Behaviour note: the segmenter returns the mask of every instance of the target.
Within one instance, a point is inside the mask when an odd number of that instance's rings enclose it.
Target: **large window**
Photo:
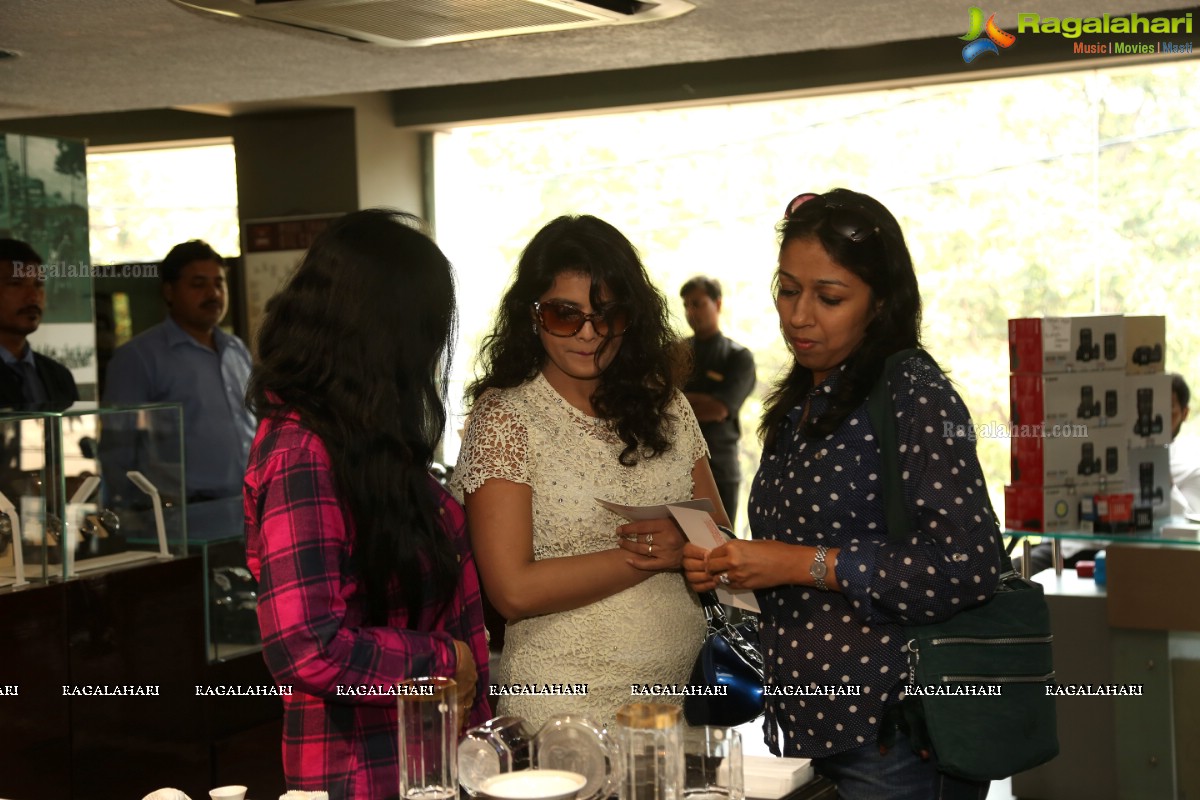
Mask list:
[[[240,252],[234,147],[229,143],[136,150],[90,150],[87,157],[91,256],[95,264],[158,261],[177,243],[196,238],[207,240],[223,256],[237,256]]]
[[[774,228],[787,200],[800,192],[842,186],[873,194],[898,215],[916,262],[925,303],[925,344],[949,370],[979,424],[1008,421],[1007,318],[1098,311],[1168,315],[1168,369],[1183,372],[1200,386],[1200,285],[1190,277],[1200,238],[1200,105],[1194,101],[1200,63],[1183,61],[1154,65],[799,99],[458,128],[436,137],[435,158],[437,235],[459,271],[463,326],[454,371],[460,382],[470,376],[477,347],[524,244],[543,223],[562,213],[592,213],[614,223],[639,247],[652,275],[671,301],[680,330],[685,332],[678,287],[694,273],[715,274],[726,286],[722,329],[755,351],[761,383],[743,413],[743,430],[756,431],[762,393],[790,359],[779,335],[768,288],[776,252]],[[979,451],[998,512],[1009,475],[1008,440],[980,440]],[[753,434],[743,438],[744,472],[753,475],[760,447]],[[453,432],[446,447],[448,461],[458,452]]]
[[[94,265],[133,264],[128,274],[98,275],[94,282],[96,317],[96,346],[101,392],[111,353],[139,332],[161,321],[165,313],[157,264],[178,242],[203,238],[225,257],[239,256],[241,250],[234,149],[231,141],[141,149],[91,149],[87,156],[90,254]],[[225,329],[232,330],[234,314],[225,316]],[[144,267],[137,262],[156,262]]]

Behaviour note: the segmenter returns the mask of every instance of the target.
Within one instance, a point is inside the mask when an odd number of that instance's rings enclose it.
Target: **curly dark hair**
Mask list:
[[[805,422],[804,433],[810,437],[823,437],[833,432],[863,403],[881,373],[885,359],[897,351],[920,346],[922,306],[916,274],[899,223],[887,208],[870,196],[838,187],[801,203],[778,226],[781,249],[795,239],[816,239],[834,262],[866,282],[879,309],[868,325],[862,343],[845,361],[845,370],[826,412]],[[759,432],[768,451],[773,451],[778,433],[789,411],[801,404],[813,387],[812,371],[796,362],[764,401],[764,411]],[[837,213],[864,220],[875,231],[856,242],[846,235],[844,225],[830,222]],[[772,287],[778,293],[778,271]]]
[[[386,623],[390,593],[397,591],[414,620],[428,598],[440,603],[450,599],[459,577],[455,551],[442,529],[428,471],[447,418],[443,402],[456,326],[454,281],[450,264],[416,217],[386,209],[367,209],[342,216],[318,237],[283,290],[270,300],[258,340],[259,360],[248,387],[248,402],[260,417],[298,414],[302,425],[319,437],[330,457],[336,490],[355,527],[352,565],[365,585],[369,622],[376,625]],[[428,576],[422,576],[422,562],[431,566]]]
[[[513,388],[531,379],[543,368],[547,357],[534,323],[532,304],[549,289],[558,275],[571,272],[589,276],[591,282],[590,297],[593,308],[600,308],[604,289],[626,314],[629,323],[621,339],[605,338],[596,356],[599,361],[603,350],[619,342],[620,350],[602,375],[591,399],[598,416],[611,421],[625,446],[619,459],[625,466],[636,464],[640,456],[655,457],[672,446],[666,429],[667,409],[680,379],[674,357],[679,342],[670,325],[666,298],[651,282],[635,248],[615,227],[591,215],[562,216],[547,224],[531,240],[520,257],[514,281],[503,296],[492,332],[484,340],[479,357],[481,375],[467,387],[466,396],[474,402],[489,388]]]

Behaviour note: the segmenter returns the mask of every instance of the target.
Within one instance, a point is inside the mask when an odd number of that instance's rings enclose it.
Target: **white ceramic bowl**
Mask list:
[[[184,792],[177,789],[168,787],[159,789],[145,796],[142,800],[191,800]]]
[[[216,788],[209,791],[210,798],[213,800],[244,800],[247,792],[247,786],[230,785]]]
[[[478,791],[494,800],[573,800],[586,783],[586,778],[582,774],[561,770],[537,769],[529,769],[499,774],[489,778],[481,783]]]

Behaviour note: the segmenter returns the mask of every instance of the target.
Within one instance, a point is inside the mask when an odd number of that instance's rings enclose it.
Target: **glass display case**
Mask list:
[[[0,417],[0,587],[14,587],[74,577],[104,568],[183,555],[187,548],[181,412],[179,404],[158,404],[102,409],[91,403],[78,403],[67,410],[7,413]]]
[[[1107,543],[1165,545],[1196,548],[1200,546],[1200,524],[1187,517],[1169,517],[1155,520],[1151,529],[1122,532],[1094,532],[1078,530],[1073,531],[1028,533],[1010,530],[1005,530],[1005,536],[1039,537],[1044,540],[1073,541],[1102,541]]]
[[[243,498],[238,496],[188,504],[186,510],[189,553],[201,555],[206,578],[205,595],[205,623],[208,658],[210,662],[222,661],[261,651],[261,638],[257,617],[257,583],[246,565]]]
[[[1062,556],[1061,543],[1067,541],[1091,543],[1093,548],[1103,548],[1113,545],[1156,545],[1200,549],[1200,520],[1176,516],[1155,519],[1150,529],[1115,532],[1097,532],[1085,530],[1076,530],[1052,532],[1037,532],[1008,529],[1003,531],[1004,538],[1019,537],[1023,564],[1026,568],[1031,564],[1030,551],[1034,542],[1047,541],[1053,545],[1053,565],[1055,573],[1061,575],[1064,569]]]

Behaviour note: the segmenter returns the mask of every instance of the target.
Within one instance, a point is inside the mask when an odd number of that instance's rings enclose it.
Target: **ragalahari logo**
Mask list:
[[[990,53],[998,55],[1000,48],[1008,48],[1017,40],[1014,35],[999,28],[995,21],[995,13],[988,17],[985,24],[983,10],[974,6],[969,9],[969,28],[967,34],[958,38],[969,43],[963,48],[962,55],[965,63],[970,63],[983,53]],[[980,37],[986,34],[986,39]]]

